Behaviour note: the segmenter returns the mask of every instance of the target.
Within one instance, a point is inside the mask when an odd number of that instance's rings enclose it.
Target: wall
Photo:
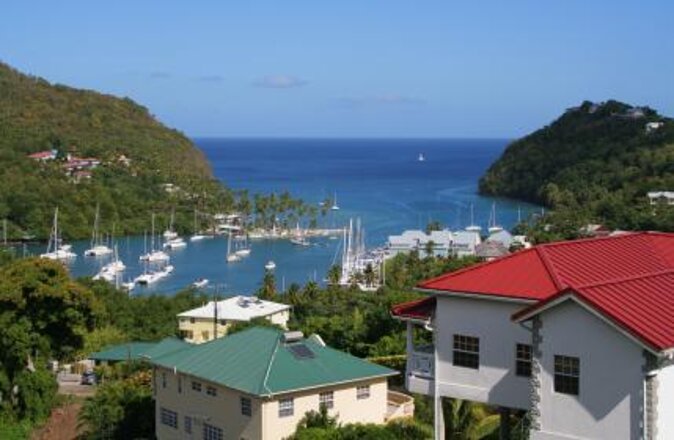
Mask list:
[[[539,389],[540,431],[532,432],[531,440],[570,438],[584,438],[617,440],[641,438],[641,413],[643,405],[643,367],[645,362],[642,348],[599,318],[575,303],[569,301],[540,314],[541,328]],[[554,388],[554,354],[580,357],[580,391],[578,396],[555,393]]]
[[[339,423],[383,423],[386,415],[387,407],[387,379],[378,379],[374,381],[367,381],[340,386],[314,390],[298,393],[294,393],[282,396],[276,396],[273,400],[265,402],[263,406],[264,434],[264,440],[280,440],[295,432],[297,424],[308,411],[319,411],[319,392],[334,390],[334,408],[329,411],[330,416],[337,415]],[[278,413],[279,404],[277,398],[292,396],[294,400],[294,416],[279,418]],[[370,383],[370,399],[356,400],[356,386]]]
[[[209,424],[222,428],[226,439],[237,439],[255,440],[261,438],[261,430],[262,402],[258,399],[227,388],[211,384],[217,388],[217,396],[210,396],[206,394],[206,388],[209,384],[203,380],[193,379],[202,383],[202,389],[200,393],[191,389],[192,377],[181,374],[175,375],[172,370],[157,368],[154,380],[156,395],[156,432],[158,440],[189,439],[202,439],[202,424],[198,420],[205,419]],[[160,407],[174,411],[178,413],[178,430],[160,423]],[[240,409],[240,396],[250,397],[252,401],[252,417],[242,415]],[[185,433],[184,415],[193,416],[196,420],[192,422],[192,435]],[[162,373],[166,373],[167,383],[166,388],[162,388]],[[182,377],[182,392],[178,393],[178,376]]]
[[[656,435],[657,440],[665,440],[674,439],[674,365],[670,365],[660,370],[657,376],[657,401],[656,406],[657,410]]]
[[[529,379],[515,375],[515,357],[516,343],[531,344],[531,332],[519,325],[511,321],[511,315],[522,308],[522,304],[481,299],[451,297],[438,295],[435,323],[438,358],[435,376],[438,381],[441,395],[514,408],[528,409],[530,404],[529,395]],[[478,370],[453,366],[453,334],[460,334],[480,338],[480,365]]]
[[[190,318],[184,317],[178,317],[180,331],[193,331],[193,338],[185,338],[188,342],[197,343],[202,343],[207,341],[213,339],[213,318],[194,318],[194,323],[190,322]],[[287,323],[289,319],[289,310],[285,310],[265,317],[273,323],[287,329]],[[228,329],[235,321],[230,320],[225,322],[225,326],[221,324],[222,320],[218,320],[217,332],[219,337],[226,335]],[[208,338],[204,339],[202,335],[204,331],[208,332]]]

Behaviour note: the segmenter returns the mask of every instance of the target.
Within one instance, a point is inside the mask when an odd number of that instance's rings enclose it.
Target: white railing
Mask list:
[[[411,354],[408,365],[408,374],[411,374],[415,376],[422,377],[433,378],[434,374],[434,350],[433,346],[425,346],[423,347],[415,347],[413,352]]]
[[[389,390],[387,396],[387,412],[386,419],[387,421],[395,419],[414,416],[414,398],[406,394]]]

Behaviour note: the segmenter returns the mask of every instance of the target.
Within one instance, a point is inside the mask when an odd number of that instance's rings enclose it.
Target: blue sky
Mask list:
[[[411,137],[518,137],[554,119],[563,109],[583,101],[613,98],[636,104],[647,104],[668,115],[674,115],[674,37],[670,31],[674,8],[673,1],[576,0],[448,1],[344,0],[329,2],[312,0],[264,1],[57,1],[4,0],[0,17],[0,60],[52,81],[133,98],[150,108],[160,120],[192,136]]]

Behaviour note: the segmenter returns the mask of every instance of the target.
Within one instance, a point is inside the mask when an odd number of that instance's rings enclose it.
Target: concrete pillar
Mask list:
[[[510,412],[511,414],[510,408],[504,407],[499,407],[500,422],[499,435],[499,440],[510,440]]]
[[[434,440],[445,440],[445,433],[444,414],[442,404],[442,397],[434,394]]]

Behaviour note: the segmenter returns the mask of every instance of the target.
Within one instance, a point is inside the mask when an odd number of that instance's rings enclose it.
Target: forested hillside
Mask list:
[[[499,160],[494,163],[480,180],[480,190],[482,194],[499,195],[533,202],[549,206],[571,223],[598,222],[616,228],[673,230],[674,218],[670,209],[663,208],[656,210],[649,206],[646,192],[654,190],[674,190],[674,121],[647,107],[634,107],[614,100],[599,104],[585,102],[579,107],[569,109],[559,118],[547,126],[509,145]]]
[[[52,84],[41,78],[25,75],[0,62],[0,219],[7,219],[11,237],[26,235],[47,236],[54,207],[59,206],[65,235],[69,238],[86,236],[90,230],[96,204],[100,203],[104,227],[109,231],[114,221],[118,232],[141,232],[147,228],[150,210],[168,212],[172,206],[187,203],[191,206],[210,206],[231,204],[231,196],[212,177],[210,168],[202,153],[182,134],[161,124],[147,109],[127,98],[119,98],[90,91]],[[66,172],[68,156],[99,159],[101,164],[92,169]],[[28,154],[51,150],[59,152],[55,160],[41,161],[29,158]],[[165,184],[172,184],[173,193],[166,191]]]

